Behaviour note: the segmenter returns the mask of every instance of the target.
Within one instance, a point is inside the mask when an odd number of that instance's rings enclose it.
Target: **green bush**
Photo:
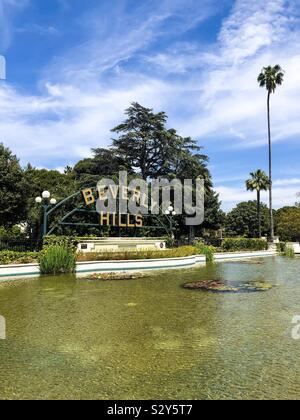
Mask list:
[[[236,238],[229,238],[225,239],[222,245],[222,250],[227,252],[248,251],[258,251],[267,250],[268,246],[267,241],[260,239],[237,238]]]
[[[38,253],[26,252],[6,251],[0,251],[0,263],[1,265],[12,264],[21,264],[32,263],[36,262],[36,261],[38,257]]]
[[[54,236],[48,236],[44,238],[43,243],[43,249],[45,249],[49,247],[57,245],[73,251],[74,252],[76,252],[79,243],[79,239],[75,237],[69,236],[58,236],[52,235]]]
[[[18,226],[13,226],[9,228],[8,228],[1,226],[0,227],[0,241],[17,240],[22,240],[26,239],[26,235],[23,233],[22,232],[20,227]]]
[[[40,253],[38,260],[41,274],[54,274],[54,275],[62,273],[71,273],[75,272],[76,266],[76,259],[75,252],[70,249],[60,245],[53,245],[45,247]]]
[[[200,242],[196,242],[195,246],[200,254],[204,254],[206,257],[206,261],[209,262],[214,262],[214,255],[216,251],[216,249],[212,246],[205,245],[203,242],[199,241]]]
[[[199,254],[198,248],[191,246],[182,247],[160,251],[156,251],[120,252],[94,253],[79,253],[77,256],[77,261],[83,262],[88,261],[98,261],[121,260],[129,260],[152,259],[175,258],[182,257],[186,257],[195,255]]]
[[[282,254],[285,253],[287,246],[288,245],[284,242],[281,242],[276,244],[277,252]]]
[[[291,246],[286,246],[285,251],[283,253],[284,256],[288,258],[295,258],[295,252],[293,247]]]

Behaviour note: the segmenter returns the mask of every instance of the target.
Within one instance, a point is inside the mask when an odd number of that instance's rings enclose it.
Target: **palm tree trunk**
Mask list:
[[[275,237],[274,230],[273,208],[273,203],[272,182],[272,149],[271,132],[270,111],[270,101],[271,91],[269,91],[268,94],[267,104],[268,116],[268,130],[269,152],[269,179],[270,183],[269,196],[270,220],[270,241],[274,243],[274,235]]]
[[[258,222],[258,237],[260,238],[262,237],[261,220],[261,203],[260,196],[260,192],[258,189],[257,194],[257,206]]]

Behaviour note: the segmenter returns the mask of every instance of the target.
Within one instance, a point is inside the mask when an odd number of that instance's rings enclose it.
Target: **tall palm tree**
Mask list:
[[[282,68],[279,65],[264,67],[258,77],[258,82],[261,87],[265,87],[268,93],[267,98],[267,106],[268,128],[269,152],[269,179],[270,183],[269,192],[270,218],[270,239],[272,243],[274,240],[274,228],[273,207],[272,184],[272,148],[271,133],[270,110],[270,98],[272,93],[275,93],[277,86],[282,85],[284,77],[284,73]]]
[[[250,179],[246,181],[246,186],[248,191],[256,191],[257,193],[257,204],[258,226],[258,233],[260,239],[262,235],[261,222],[261,191],[265,191],[269,190],[270,186],[270,182],[268,177],[266,173],[265,172],[261,170],[257,170],[256,172],[252,173],[250,173],[251,179]]]

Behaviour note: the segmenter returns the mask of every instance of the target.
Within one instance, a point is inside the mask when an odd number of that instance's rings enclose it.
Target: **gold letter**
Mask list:
[[[127,216],[127,224],[129,228],[134,228],[135,226],[135,224],[132,224],[131,221],[131,216],[129,213]]]
[[[82,191],[82,192],[86,205],[90,205],[94,204],[95,200],[92,189],[86,189]]]
[[[110,215],[108,212],[105,216],[102,212],[101,214],[100,223],[103,227],[105,225],[109,226],[110,224]]]
[[[122,216],[124,215],[120,214],[119,215],[119,227],[127,227],[127,225],[122,223]]]
[[[143,227],[143,216],[141,215],[137,215],[136,218],[136,227]]]

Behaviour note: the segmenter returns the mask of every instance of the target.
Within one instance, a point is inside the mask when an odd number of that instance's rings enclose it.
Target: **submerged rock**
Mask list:
[[[216,293],[247,293],[268,291],[268,290],[272,289],[272,285],[264,282],[257,282],[236,284],[232,284],[224,282],[220,280],[210,280],[206,281],[203,281],[191,283],[187,283],[183,285],[183,288],[193,290],[201,290]]]

